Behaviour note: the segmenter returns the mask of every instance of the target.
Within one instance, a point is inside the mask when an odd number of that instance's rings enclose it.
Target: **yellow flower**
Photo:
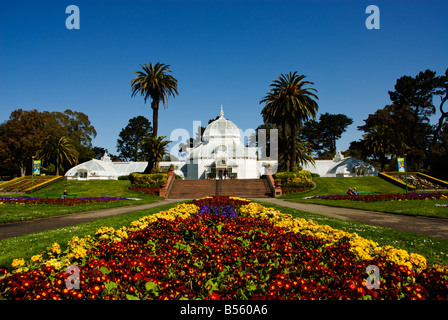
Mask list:
[[[35,255],[31,257],[31,259],[33,262],[37,262],[41,260],[42,259],[42,255],[38,254],[39,255]]]
[[[14,259],[12,262],[12,266],[13,268],[17,268],[24,265],[25,264],[25,260],[21,258],[17,259]]]
[[[61,253],[61,249],[58,243],[55,242],[50,248],[47,248],[47,249],[52,251],[52,252],[56,254],[60,254]]]

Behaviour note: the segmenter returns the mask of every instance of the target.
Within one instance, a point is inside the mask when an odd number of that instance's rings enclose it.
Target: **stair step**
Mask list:
[[[221,195],[258,198],[268,197],[272,196],[271,192],[265,179],[232,179],[228,180],[175,180],[168,197],[173,199],[177,198],[179,199],[198,198],[206,196]]]

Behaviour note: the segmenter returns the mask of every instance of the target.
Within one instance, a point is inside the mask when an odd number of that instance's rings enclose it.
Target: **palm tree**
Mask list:
[[[376,125],[371,128],[369,133],[365,134],[362,141],[367,153],[371,154],[380,159],[381,171],[385,171],[386,156],[389,155],[399,154],[404,148],[404,144],[401,139],[397,139],[390,128],[386,125]]]
[[[168,68],[171,66],[157,62],[155,65],[149,64],[145,64],[141,65],[143,71],[136,71],[137,76],[131,82],[132,97],[136,95],[140,95],[144,97],[145,104],[149,96],[151,99],[151,107],[153,111],[153,135],[157,138],[158,128],[158,117],[159,103],[162,102],[165,108],[167,108],[169,95],[174,97],[178,93],[177,88],[177,80],[172,76],[168,74],[172,71]]]
[[[65,161],[69,162],[69,164],[73,165],[77,164],[78,160],[79,153],[78,151],[67,136],[63,136],[59,138],[55,136],[50,136],[44,140],[40,149],[37,154],[37,157],[43,160],[52,161],[56,161],[56,175],[59,175],[59,165]]]
[[[296,138],[296,160],[298,165],[303,166],[308,163],[315,164],[314,156],[316,156],[313,151],[311,144],[307,141],[303,141],[299,138]],[[290,168],[290,164],[292,161],[292,157],[291,150],[290,146],[292,146],[292,137],[288,135],[286,140],[282,137],[280,138],[279,145],[279,150],[281,150],[279,157],[280,162],[282,162],[284,167],[282,169],[286,169],[288,172]]]
[[[148,165],[146,169],[145,168],[145,173],[151,173],[151,169],[155,166],[157,170],[159,167],[159,162],[163,157],[164,155],[169,154],[166,150],[166,148],[171,141],[165,140],[166,136],[157,137],[150,135],[145,138],[142,142],[141,148],[148,157]]]
[[[281,134],[286,141],[289,127],[290,131],[290,135],[292,139],[290,147],[291,153],[291,168],[286,168],[293,171],[297,169],[297,159],[296,134],[298,130],[298,126],[310,118],[315,119],[318,109],[318,104],[314,99],[318,99],[315,93],[317,90],[313,88],[307,88],[304,86],[313,85],[313,82],[303,81],[306,76],[291,72],[288,74],[282,74],[270,85],[271,89],[267,94],[259,103],[266,103],[261,112],[265,123],[272,123],[281,126]]]

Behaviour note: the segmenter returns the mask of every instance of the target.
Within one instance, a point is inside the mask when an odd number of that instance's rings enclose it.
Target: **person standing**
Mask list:
[[[227,169],[225,169],[224,172],[224,179],[227,179],[228,173]]]
[[[222,180],[223,176],[223,171],[221,170],[219,170],[218,173],[219,180]]]

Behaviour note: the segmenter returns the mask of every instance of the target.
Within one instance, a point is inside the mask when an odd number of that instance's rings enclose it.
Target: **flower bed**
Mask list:
[[[46,199],[40,198],[25,198],[17,197],[19,198],[7,197],[2,197],[0,200],[0,204],[11,205],[37,205],[41,204],[54,205],[65,205],[72,206],[82,204],[91,203],[106,202],[110,202],[124,200],[131,200],[133,199],[118,197],[94,197],[72,198],[63,198],[65,199],[57,198]]]
[[[40,255],[33,256],[30,262],[19,258],[13,261],[13,269],[0,269],[0,298],[7,299],[448,299],[448,270],[427,268],[424,257],[386,246],[382,247],[358,236],[318,224],[311,220],[297,219],[273,209],[241,199],[229,197],[207,197],[144,217],[118,230],[105,227],[99,229],[95,235],[82,238],[74,237],[63,252],[57,243]],[[376,265],[380,271],[380,289],[368,289],[366,285],[367,274],[365,269],[370,265]],[[76,265],[79,269],[79,289],[67,288],[66,281],[73,276],[65,272],[67,265]],[[236,206],[225,204],[219,210],[217,203],[236,202]]]
[[[343,200],[362,201],[369,202],[388,201],[417,200],[421,200],[432,199],[436,200],[441,199],[448,199],[448,193],[408,193],[406,194],[390,194],[368,195],[333,195],[315,196],[309,198],[314,198],[330,200]]]

